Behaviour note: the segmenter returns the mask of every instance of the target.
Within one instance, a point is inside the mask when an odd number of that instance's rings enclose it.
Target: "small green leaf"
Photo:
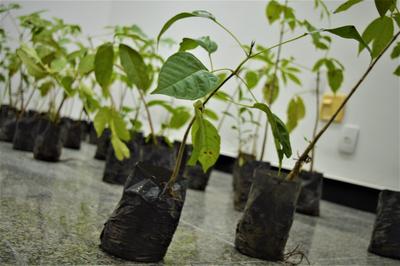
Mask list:
[[[274,103],[277,98],[279,94],[279,84],[277,79],[272,79],[272,80],[266,83],[265,84],[263,88],[263,95],[264,101],[270,105]],[[274,85],[273,83],[274,81]]]
[[[82,58],[78,66],[78,73],[81,75],[86,75],[93,71],[94,69],[95,55],[91,54],[87,54],[86,56]]]
[[[226,93],[222,91],[218,91],[214,96],[214,99],[219,100],[225,102],[226,102],[232,99],[231,98],[227,93]]]
[[[248,87],[251,89],[253,88],[258,84],[259,78],[258,74],[254,71],[252,71],[250,70],[246,72],[245,79]]]
[[[111,113],[110,126],[112,133],[118,136],[118,138],[124,141],[128,141],[130,139],[130,135],[128,129],[127,131],[126,125],[124,120],[121,116],[117,111],[113,110]]]
[[[269,2],[266,8],[266,16],[268,20],[268,21],[271,25],[273,23],[280,18],[281,12],[283,11],[282,7],[277,1],[273,0]]]
[[[46,76],[47,74],[46,70],[39,64],[35,60],[35,59],[29,56],[24,50],[18,49],[17,52],[18,57],[19,57],[24,64],[29,74],[33,76],[34,78],[39,79],[40,79]]]
[[[184,38],[180,44],[179,43],[180,47],[179,51],[185,51],[194,49],[200,46],[203,48],[210,54],[214,53],[217,49],[218,48],[217,44],[213,41],[211,40],[209,36],[205,36],[197,39],[188,38]]]
[[[371,53],[371,50],[368,45],[368,41],[365,40],[365,38],[361,37],[359,33],[356,28],[352,25],[346,25],[348,26],[337,27],[339,28],[327,29],[323,30],[331,33],[343,38],[352,39],[357,40],[355,41],[359,42],[359,46],[363,48],[367,48],[370,53]]]
[[[331,70],[328,70],[327,74],[328,80],[329,85],[333,93],[336,93],[337,91],[340,87],[343,81],[343,71],[340,69],[335,69]]]
[[[398,66],[394,72],[393,74],[398,75],[396,76],[400,76],[400,66]]]
[[[219,81],[217,77],[208,71],[207,69],[196,57],[189,53],[185,52],[179,52],[171,56],[170,56],[162,67],[159,76],[157,88],[151,94],[162,94],[174,97],[179,99],[194,100],[203,97],[215,89]]]
[[[289,132],[285,125],[277,116],[273,114],[268,106],[262,103],[256,103],[252,107],[262,111],[266,113],[268,121],[271,127],[275,145],[276,150],[278,154],[279,161],[279,165],[281,168],[282,160],[285,155],[288,159],[292,155],[292,151],[290,143]]]
[[[381,17],[384,16],[385,16],[386,12],[388,11],[395,1],[391,0],[375,0],[375,5]]]
[[[51,66],[50,66],[52,71],[56,72],[60,72],[65,68],[67,64],[67,60],[63,57],[58,57],[60,58],[57,58],[51,62]]]
[[[121,161],[122,160],[125,158],[129,158],[130,156],[130,152],[128,148],[125,143],[123,143],[119,138],[113,135],[112,135],[111,139],[111,143],[113,147],[115,155],[117,158],[117,159]]]
[[[204,116],[208,116],[207,117],[213,120],[218,120],[218,115],[213,111],[209,109],[205,109],[204,112]]]
[[[333,13],[335,14],[341,12],[345,11],[354,5],[355,5],[363,1],[364,0],[349,0],[347,1],[339,6],[339,7],[335,9]]]
[[[94,125],[97,135],[97,136],[101,136],[106,126],[109,122],[111,118],[111,112],[109,108],[105,107],[102,107],[97,113],[94,119]]]
[[[40,95],[43,97],[47,95],[47,94],[54,86],[53,82],[49,81],[48,81],[44,83],[39,86]]]
[[[387,16],[383,16],[376,19],[370,23],[364,31],[362,36],[366,43],[372,42],[372,58],[376,58],[380,53],[388,44],[393,36],[394,30],[393,20]],[[364,47],[360,45],[359,49],[360,53]]]
[[[136,85],[139,89],[143,90],[147,90],[151,84],[146,65],[142,57],[138,52],[126,45],[120,44],[119,48],[120,60],[124,70],[130,82]]]
[[[183,12],[176,15],[170,19],[165,23],[157,37],[157,43],[159,43],[162,35],[177,21],[183,19],[192,17],[196,17],[205,18],[209,19],[213,21],[216,21],[215,17],[210,13],[206,11],[200,10],[196,10],[198,11],[188,12]]]
[[[95,75],[96,79],[99,84],[103,89],[103,90],[107,90],[110,84],[111,84],[113,69],[114,55],[113,44],[111,43],[106,43],[98,47],[95,57],[94,64]]]
[[[391,55],[390,55],[392,59],[394,59],[400,56],[400,43],[399,41],[393,49]]]
[[[294,96],[289,103],[287,111],[287,121],[286,126],[290,134],[297,126],[299,121],[304,118],[305,114],[305,106],[303,101],[301,97],[297,96]]]
[[[187,111],[186,107],[177,107],[174,111],[169,122],[168,127],[172,129],[177,129],[181,128],[184,124],[186,124],[190,117],[191,117],[190,112]]]

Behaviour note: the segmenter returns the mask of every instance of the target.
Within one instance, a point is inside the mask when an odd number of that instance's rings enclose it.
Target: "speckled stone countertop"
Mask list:
[[[21,265],[100,264],[104,265],[119,264],[134,264],[106,254],[98,248],[100,232],[104,223],[121,197],[122,187],[101,182],[104,162],[93,159],[95,147],[87,144],[83,145],[80,152],[64,148],[61,163],[48,163],[34,160],[31,153],[12,150],[11,144],[0,142],[0,265]],[[158,264],[175,265],[276,265],[273,263],[259,260],[242,255],[236,251],[233,244],[236,224],[242,213],[233,210],[231,176],[214,171],[206,192],[189,190],[180,223],[164,261]],[[312,265],[399,265],[400,261],[379,257],[367,252],[368,245],[374,220],[374,215],[326,202],[322,202],[320,219],[297,214],[292,228],[287,246],[288,252],[297,246],[308,258]],[[303,264],[308,264],[304,259]]]

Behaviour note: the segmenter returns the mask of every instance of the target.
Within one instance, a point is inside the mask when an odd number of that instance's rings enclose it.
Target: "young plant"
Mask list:
[[[396,40],[400,34],[400,13],[395,1],[376,0],[375,3],[379,15],[380,16],[369,24],[361,36],[355,28],[354,26],[346,26],[327,31],[343,38],[354,39],[358,41],[359,45],[359,52],[366,50],[368,51],[371,57],[371,62],[361,77],[352,88],[347,96],[333,115],[320,131],[315,136],[298,159],[294,167],[287,177],[287,180],[292,180],[296,178],[304,164],[310,161],[309,155],[318,141],[350,99],[360,87],[365,79],[385,53]],[[348,0],[337,8],[334,13],[342,12],[362,1],[354,1]],[[398,42],[392,51],[391,56],[393,58],[400,56]],[[394,73],[395,75],[399,74],[399,68],[398,66]],[[394,31],[396,24],[397,32]],[[371,43],[371,46],[367,45]]]

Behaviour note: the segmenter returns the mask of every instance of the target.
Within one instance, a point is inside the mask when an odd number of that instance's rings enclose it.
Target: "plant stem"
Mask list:
[[[11,77],[9,77],[8,82],[8,89],[9,99],[9,103],[10,107],[13,107],[12,94],[12,86]]]
[[[298,175],[301,169],[303,164],[308,161],[309,157],[308,155],[315,145],[319,139],[333,122],[334,120],[352,96],[357,90],[371,71],[382,56],[394,42],[400,34],[400,32],[396,33],[396,34],[385,48],[377,57],[376,59],[372,61],[368,68],[355,85],[339,107],[330,119],[309,144],[296,162],[296,163],[292,170],[288,175],[286,179],[290,181],[295,179]]]
[[[319,118],[319,108],[320,102],[319,98],[320,90],[320,73],[318,70],[316,77],[316,91],[315,89],[316,94],[315,98],[316,100],[316,112],[312,137],[314,139],[317,133]],[[315,156],[315,147],[314,145],[311,151],[311,155],[310,172],[313,172],[314,168]]]
[[[120,111],[121,111],[123,107],[124,100],[127,92],[127,86],[125,86],[122,95],[121,93],[120,104],[120,109],[119,107]]]
[[[223,25],[217,21],[214,21],[214,22],[229,34],[237,43],[244,52],[246,56],[248,56],[247,52],[244,48],[242,44],[238,38],[230,31]]]
[[[280,60],[281,51],[282,46],[279,46],[278,48],[276,60],[274,66],[274,70],[272,78],[272,81],[270,89],[270,95],[268,101],[269,104],[271,109],[272,101],[274,96],[276,77]],[[267,143],[268,129],[269,124],[267,118],[264,131],[263,142],[261,148],[261,152],[260,156],[259,161],[263,160],[266,147]],[[285,25],[283,20],[281,23],[281,27],[279,37],[279,44],[283,41]],[[287,5],[287,0],[285,2],[285,8]]]
[[[36,91],[36,88],[32,88],[32,90],[25,104],[25,105],[21,111],[21,116],[22,116],[28,107],[31,100],[33,96],[35,91]]]
[[[66,99],[67,99],[67,95],[65,94],[64,93],[63,98],[58,108],[56,113],[54,122],[57,122],[59,119],[61,110],[64,104]]]
[[[138,90],[141,100],[142,101],[145,108],[145,109],[147,116],[150,129],[154,145],[158,145],[158,142],[155,133],[151,117],[149,109],[144,97],[142,90],[138,88]]]

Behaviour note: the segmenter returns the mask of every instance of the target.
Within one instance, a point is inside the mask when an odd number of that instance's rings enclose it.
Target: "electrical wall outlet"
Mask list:
[[[341,134],[339,145],[339,151],[348,154],[353,154],[355,150],[358,138],[359,132],[359,127],[355,125],[345,125],[342,129]]]

